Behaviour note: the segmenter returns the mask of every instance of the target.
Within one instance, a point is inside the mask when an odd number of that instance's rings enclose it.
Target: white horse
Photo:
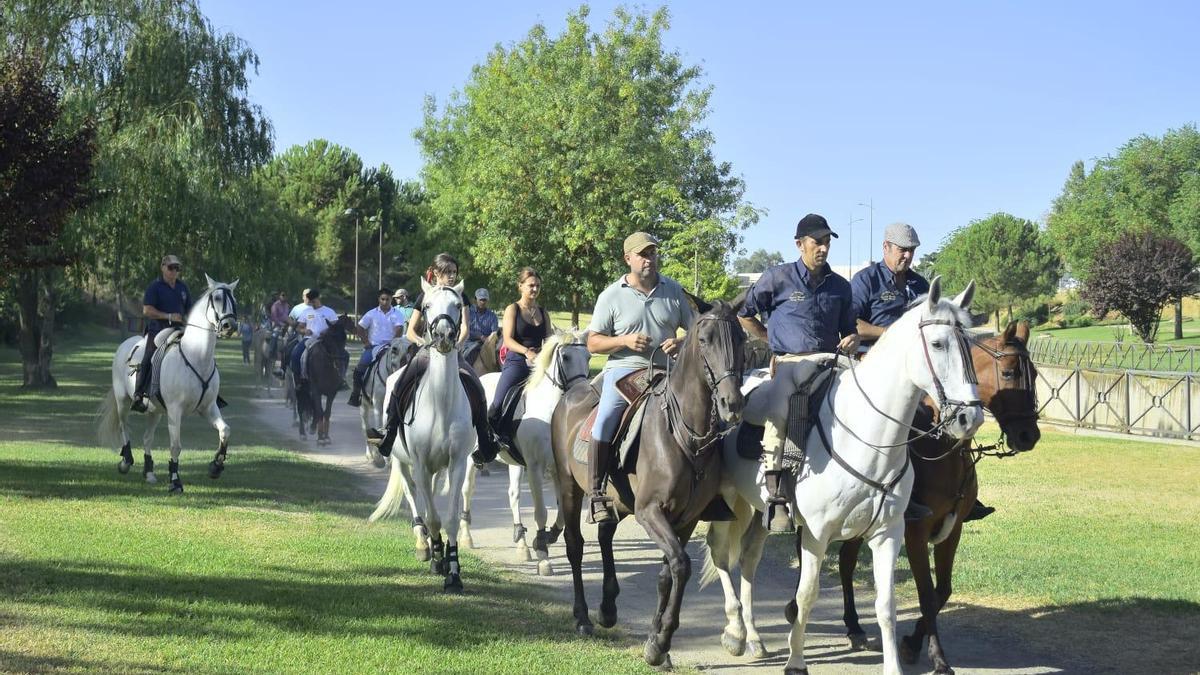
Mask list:
[[[218,478],[224,468],[229,438],[229,426],[223,419],[217,404],[220,382],[215,356],[217,336],[232,337],[237,334],[237,306],[233,292],[239,281],[226,284],[217,282],[206,275],[208,289],[194,303],[187,315],[185,328],[179,342],[163,347],[159,379],[162,402],[150,397],[147,425],[144,434],[144,476],[147,483],[157,483],[151,451],[156,428],[162,415],[167,414],[170,439],[170,494],[183,493],[178,464],[181,448],[180,433],[185,413],[202,414],[219,434],[219,448],[209,467],[210,478]],[[120,449],[121,459],[117,467],[120,473],[126,474],[134,463],[126,421],[136,384],[136,368],[145,345],[146,337],[130,337],[118,347],[112,363],[112,386],[98,413],[98,432],[102,443]]]
[[[361,391],[360,414],[364,437],[371,428],[383,428],[385,420],[385,403],[388,378],[399,369],[403,358],[409,347],[410,343],[406,337],[399,336],[392,339],[376,363],[368,372]],[[365,443],[366,448],[365,455],[376,467],[384,467],[387,461],[371,443]]]
[[[803,652],[806,624],[818,595],[821,564],[830,543],[864,536],[873,553],[877,616],[881,631],[885,673],[901,673],[895,636],[894,571],[904,530],[902,516],[912,488],[913,474],[908,464],[908,427],[920,398],[929,394],[940,407],[941,431],[959,439],[973,436],[983,419],[963,330],[971,321],[966,311],[973,293],[973,283],[953,301],[941,300],[939,278],[934,279],[927,297],[917,302],[885,333],[859,365],[837,374],[819,411],[819,417],[806,440],[806,454],[793,491],[793,513],[800,515],[801,575],[795,596],[799,612],[790,634],[790,655],[784,673],[807,673]],[[726,625],[721,641],[730,652],[739,656],[748,644],[755,657],[766,654],[751,614],[753,582],[766,529],[751,520],[754,508],[765,512],[766,489],[760,461],[740,458],[734,433],[722,444],[726,470],[723,496],[734,505],[738,521],[710,524],[701,585],[719,577],[725,592]],[[749,394],[744,419],[757,424],[787,408],[787,397]],[[742,566],[741,598],[734,589],[729,571],[740,561]],[[750,540],[742,541],[743,533],[753,524]]]
[[[476,434],[472,424],[470,405],[459,374],[459,356],[456,346],[463,312],[462,281],[453,287],[434,285],[422,280],[424,299],[422,313],[426,321],[426,344],[430,346],[428,368],[417,385],[409,408],[399,411],[402,434],[398,434],[392,449],[392,468],[388,485],[370,521],[400,513],[406,492],[413,496],[418,520],[414,525],[418,551],[424,560],[432,558],[432,572],[445,574],[444,591],[461,592],[462,588],[457,544],[462,494],[470,455],[476,447]],[[445,470],[450,483],[448,516],[445,525],[446,540],[445,555],[442,559],[442,522],[434,504],[433,478]],[[410,364],[388,378],[385,408],[390,409],[390,400],[397,382]],[[432,538],[432,556],[426,538]]]
[[[524,468],[505,450],[497,457],[509,466],[509,501],[514,523],[514,540],[519,560],[528,562],[531,558],[520,513],[520,480],[526,469],[538,531],[533,545],[538,561],[538,574],[545,576],[553,574],[548,554],[548,547],[562,531],[562,515],[560,510],[553,529],[546,530],[548,516],[543,488],[545,478],[554,479],[556,468],[550,433],[550,420],[561,396],[575,381],[588,378],[590,354],[578,335],[574,333],[559,333],[546,340],[527,383],[516,416],[520,423],[513,441],[525,462]],[[464,510],[460,531],[469,548],[473,545],[470,535],[470,508],[475,487],[476,470],[472,464],[464,489]],[[489,373],[481,377],[489,403],[493,400],[500,373]]]

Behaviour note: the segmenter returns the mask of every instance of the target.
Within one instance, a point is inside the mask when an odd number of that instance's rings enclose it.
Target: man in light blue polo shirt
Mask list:
[[[592,430],[588,461],[591,487],[589,521],[596,523],[617,519],[611,498],[606,495],[605,485],[611,453],[611,444],[622,414],[627,405],[616,388],[616,383],[623,377],[636,370],[650,367],[652,359],[656,366],[665,366],[668,358],[676,354],[683,339],[677,337],[679,329],[689,329],[693,321],[692,310],[681,286],[675,281],[658,273],[658,240],[646,232],[635,232],[624,240],[624,259],[630,271],[605,289],[596,301],[587,344],[590,353],[608,355],[604,369],[603,385],[596,418]]]

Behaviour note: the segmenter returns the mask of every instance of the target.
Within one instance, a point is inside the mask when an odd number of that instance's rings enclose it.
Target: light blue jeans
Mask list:
[[[635,368],[621,368],[617,367],[604,371],[602,390],[596,417],[591,433],[593,439],[599,442],[611,442],[615,434],[623,412],[629,406],[615,386],[618,380],[639,369]]]

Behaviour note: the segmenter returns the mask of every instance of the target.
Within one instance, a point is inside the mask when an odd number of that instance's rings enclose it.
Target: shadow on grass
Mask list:
[[[111,671],[112,663],[81,658],[65,657],[45,655],[29,655],[0,649],[0,668],[7,672],[25,672],[30,673],[53,672],[88,672],[95,673]],[[128,662],[122,662],[120,671],[131,675],[152,675],[160,673],[204,673],[231,672],[227,669],[221,670],[202,670],[198,671],[194,668],[170,668],[159,664]]]

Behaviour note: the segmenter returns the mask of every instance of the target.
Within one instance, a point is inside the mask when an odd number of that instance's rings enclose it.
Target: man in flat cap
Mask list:
[[[630,270],[605,289],[596,301],[586,346],[591,353],[608,355],[603,371],[603,386],[591,437],[588,460],[591,486],[589,521],[598,523],[616,519],[612,498],[607,495],[606,480],[613,439],[623,411],[628,405],[617,390],[616,383],[631,372],[649,367],[653,358],[656,366],[665,367],[667,358],[676,354],[683,339],[677,337],[679,329],[689,329],[693,321],[692,309],[679,283],[658,273],[658,240],[646,232],[635,232],[624,240],[624,259]]]
[[[773,353],[773,377],[753,392],[744,414],[748,422],[757,423],[756,416],[762,415],[765,474],[768,508],[764,515],[771,532],[794,531],[794,523],[788,510],[789,500],[783,478],[783,453],[790,414],[788,401],[794,395],[807,393],[799,390],[813,371],[812,361],[826,360],[831,353],[855,353],[859,343],[855,322],[850,283],[831,269],[827,262],[831,239],[838,237],[829,227],[825,217],[809,213],[796,224],[795,243],[800,255],[799,260],[769,268],[749,290],[738,318],[747,332],[767,341]],[[802,405],[796,414],[807,416],[807,405]]]

